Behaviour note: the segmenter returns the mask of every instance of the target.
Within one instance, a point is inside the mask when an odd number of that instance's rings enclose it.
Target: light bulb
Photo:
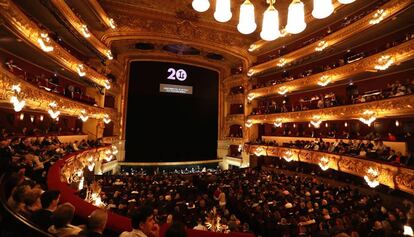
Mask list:
[[[305,30],[305,29],[307,25],[305,21],[305,19],[304,4],[299,0],[293,0],[289,6],[288,11],[288,18],[286,27],[286,31],[289,33],[293,34],[297,34]]]
[[[255,31],[255,30],[257,26],[255,21],[255,17],[254,6],[249,0],[246,0],[240,7],[239,22],[237,26],[238,31],[243,34],[249,34]]]
[[[279,22],[279,15],[277,10],[271,5],[270,5],[264,13],[262,26],[262,30],[260,34],[260,35],[263,40],[270,41],[274,40],[280,37]]]
[[[339,3],[344,4],[349,4],[355,2],[355,0],[338,0]]]
[[[216,8],[214,13],[214,17],[217,21],[222,22],[226,22],[230,20],[232,16],[231,9],[231,4],[230,0],[216,0]]]
[[[198,12],[204,12],[208,10],[210,6],[210,4],[208,0],[193,0],[192,3],[192,5],[193,9],[197,11]]]
[[[334,7],[332,3],[332,0],[314,0],[313,3],[313,9],[312,14],[315,18],[320,19],[326,18],[332,14],[334,10]]]

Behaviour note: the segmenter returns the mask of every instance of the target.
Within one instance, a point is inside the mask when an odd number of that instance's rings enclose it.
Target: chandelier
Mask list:
[[[269,5],[263,14],[262,27],[260,35],[263,40],[270,41],[277,39],[281,36],[281,32],[279,28],[279,13],[274,5],[277,0],[265,0]],[[287,25],[283,31],[292,34],[296,34],[300,33],[306,29],[305,15],[304,4],[299,0],[292,0],[288,8]],[[250,34],[254,32],[257,27],[255,15],[255,7],[251,0],[246,0],[240,5],[239,16],[239,21],[237,27],[238,31],[243,34]],[[331,15],[334,10],[334,6],[331,0],[313,0],[313,5],[312,16],[318,19],[322,19]],[[216,0],[214,15],[215,19],[220,22],[227,22],[232,18],[231,5],[231,0]],[[192,3],[193,9],[199,12],[205,12],[210,8],[210,4],[209,0],[193,0]],[[356,0],[338,0],[339,3],[344,4],[348,4],[353,2]]]

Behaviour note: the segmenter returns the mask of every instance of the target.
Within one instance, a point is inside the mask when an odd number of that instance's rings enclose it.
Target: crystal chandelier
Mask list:
[[[274,40],[282,36],[279,27],[279,11],[273,6],[276,0],[265,0],[270,5],[263,14],[263,18],[262,29],[260,35],[263,40],[269,41]],[[292,34],[296,34],[300,33],[306,29],[307,25],[305,21],[305,4],[299,0],[292,0],[288,8],[287,21],[286,29],[281,31]],[[253,0],[244,0],[240,8],[239,21],[237,27],[238,31],[243,34],[251,34],[256,30],[257,26],[255,18],[255,9]],[[318,19],[322,19],[331,15],[334,11],[334,6],[331,0],[313,0],[313,7],[312,16]],[[227,22],[232,18],[231,5],[231,0],[216,0],[214,16],[215,19],[220,22]],[[192,8],[198,12],[204,12],[208,10],[210,6],[210,0],[192,0]],[[344,4],[349,4],[354,2],[357,0],[338,0],[339,3]],[[254,0],[257,2],[262,0]]]

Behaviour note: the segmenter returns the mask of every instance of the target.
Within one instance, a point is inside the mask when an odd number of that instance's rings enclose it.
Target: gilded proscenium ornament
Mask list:
[[[379,175],[377,179],[380,183],[389,187],[407,192],[414,195],[414,170],[392,165],[390,164],[380,163],[373,160],[369,160],[362,158],[353,157],[334,154],[308,150],[273,146],[253,145],[244,144],[244,150],[250,154],[255,156],[255,152],[259,146],[262,153],[266,153],[267,156],[278,157],[283,158],[284,153],[289,150],[298,157],[297,161],[318,165],[322,156],[329,159],[329,168],[358,176],[363,178],[367,171],[371,167],[374,169],[378,170]]]
[[[112,53],[107,53],[112,51],[98,39],[95,36],[95,35],[89,32],[89,36],[87,38],[84,31],[84,26],[88,27],[87,26],[72,10],[66,3],[65,1],[59,0],[50,0],[53,4],[61,13],[65,18],[79,34],[83,35],[88,42],[103,56],[110,60],[112,60]]]
[[[279,94],[280,88],[289,88],[289,91],[298,91],[306,89],[319,87],[318,83],[320,83],[320,78],[330,76],[330,84],[339,81],[348,80],[352,76],[368,71],[376,71],[375,67],[378,63],[378,60],[384,55],[388,55],[392,56],[394,60],[394,64],[399,64],[414,58],[414,38],[408,41],[379,53],[375,54],[352,63],[323,72],[306,77],[275,85],[251,90],[247,93],[255,93],[255,99],[262,97]]]
[[[344,41],[349,38],[360,33],[373,26],[369,23],[376,11],[349,25],[325,37],[318,41],[294,51],[283,56],[285,60],[285,64],[296,60],[304,57],[311,54],[315,53],[315,48],[317,48],[319,43],[322,41],[328,42],[330,47]],[[391,1],[387,3],[382,8],[385,9],[390,13],[384,17],[383,21],[391,17],[411,4],[411,0],[400,0],[398,1]],[[272,70],[278,64],[281,57],[279,57],[258,65],[251,67],[252,70],[253,68],[256,74],[262,73],[268,70]],[[256,42],[256,50],[260,48]]]
[[[33,46],[43,51],[40,44],[39,45],[38,39],[41,38],[42,29],[39,27],[31,20],[10,0],[0,0],[0,14],[4,19],[7,25],[8,25],[25,40]],[[75,73],[77,73],[77,66],[83,63],[67,51],[57,43],[50,38],[49,46],[53,46],[53,51],[49,52],[43,52],[48,56],[54,59],[66,69]],[[89,67],[85,66],[86,78],[95,83],[101,86],[105,86],[107,78]]]
[[[52,92],[48,92],[29,83],[12,74],[4,68],[0,66],[0,100],[9,102],[11,95],[10,91],[13,85],[19,84],[21,89],[21,96],[26,102],[26,106],[33,109],[47,111],[49,110],[49,104],[54,101],[59,104],[59,111],[63,114],[73,116],[79,116],[82,110],[86,111],[91,118],[99,119],[103,118],[104,114],[110,114],[111,118],[115,119],[117,117],[115,110],[106,108],[99,108],[94,106],[90,106],[82,103],[71,100],[59,95]]]
[[[398,116],[414,113],[414,95],[405,95],[407,96],[396,97],[375,101],[363,103],[348,105],[319,109],[303,111],[280,113],[261,115],[251,115],[247,118],[254,123],[265,123],[272,124],[277,119],[283,119],[283,123],[298,122],[307,122],[313,120],[315,116],[320,116],[325,121],[353,119],[358,120],[366,110],[375,111],[377,119],[378,118]]]

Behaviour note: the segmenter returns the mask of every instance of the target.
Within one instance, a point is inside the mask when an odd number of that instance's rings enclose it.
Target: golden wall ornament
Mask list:
[[[303,111],[280,113],[261,115],[251,115],[246,117],[254,123],[265,123],[272,124],[277,119],[282,119],[284,123],[297,122],[305,122],[312,121],[316,115],[326,121],[337,120],[356,119],[363,118],[370,119],[364,115],[365,111],[371,111],[375,112],[375,118],[388,117],[414,113],[414,95],[408,95],[404,96],[396,97],[381,100],[350,105]]]
[[[77,117],[84,111],[88,113],[89,117],[97,119],[102,119],[105,114],[109,114],[113,119],[118,117],[115,110],[107,108],[101,108],[84,104],[83,103],[71,100],[65,97],[52,92],[48,92],[31,84],[28,82],[19,78],[0,66],[0,100],[9,101],[14,94],[10,93],[11,89],[14,85],[19,84],[20,89],[19,98],[24,99],[27,107],[38,110],[47,111],[50,109],[49,104],[53,102],[58,103],[60,113],[71,116]]]
[[[410,169],[403,167],[393,165],[389,163],[380,163],[380,161],[368,160],[364,158],[353,157],[303,149],[280,147],[274,146],[254,145],[244,144],[244,151],[252,155],[256,155],[256,151],[260,146],[260,154],[265,154],[268,156],[284,158],[287,152],[292,154],[293,160],[312,164],[320,166],[322,158],[325,158],[324,166],[339,171],[355,175],[364,178],[364,176],[370,176],[368,177],[374,184],[377,182],[394,189],[398,189],[407,193],[414,194],[414,169]],[[370,169],[376,172],[369,171]]]
[[[33,46],[39,49],[43,50],[41,44],[37,41],[42,38],[42,34],[44,34],[41,28],[36,25],[36,23],[31,20],[10,0],[1,0],[2,4],[0,4],[0,14],[6,22],[21,38],[25,40]],[[53,47],[53,51],[47,52],[47,56],[52,58],[68,70],[77,73],[77,66],[83,63],[72,55],[61,46],[57,43],[50,39],[49,40],[47,47]],[[106,77],[100,74],[93,69],[89,67],[85,66],[85,71],[87,75],[87,79],[101,86],[105,86]]]
[[[373,26],[370,23],[376,13],[374,12],[369,14],[361,19],[331,34],[325,37],[319,41],[313,43],[294,51],[283,56],[284,64],[289,63],[314,53],[316,48],[320,49],[320,41],[329,42],[329,46],[332,46],[344,41],[353,36],[364,31]],[[382,20],[386,19],[391,17],[411,4],[411,0],[401,0],[397,1],[391,1],[383,5],[382,8],[390,14],[385,15]],[[255,75],[274,69],[281,59],[282,58],[276,58],[250,68],[255,71]],[[258,44],[255,44],[257,49]]]
[[[392,58],[392,64],[398,64],[410,60],[414,57],[414,38],[408,41],[371,56],[362,59],[352,63],[323,72],[306,77],[274,85],[274,86],[265,87],[251,90],[247,93],[254,93],[256,99],[261,97],[280,94],[280,90],[284,90],[285,88],[289,88],[289,91],[298,91],[311,88],[316,88],[321,82],[321,77],[329,77],[330,79],[329,83],[333,83],[339,81],[348,80],[352,76],[369,71],[373,71],[378,64],[378,61],[386,55]]]

